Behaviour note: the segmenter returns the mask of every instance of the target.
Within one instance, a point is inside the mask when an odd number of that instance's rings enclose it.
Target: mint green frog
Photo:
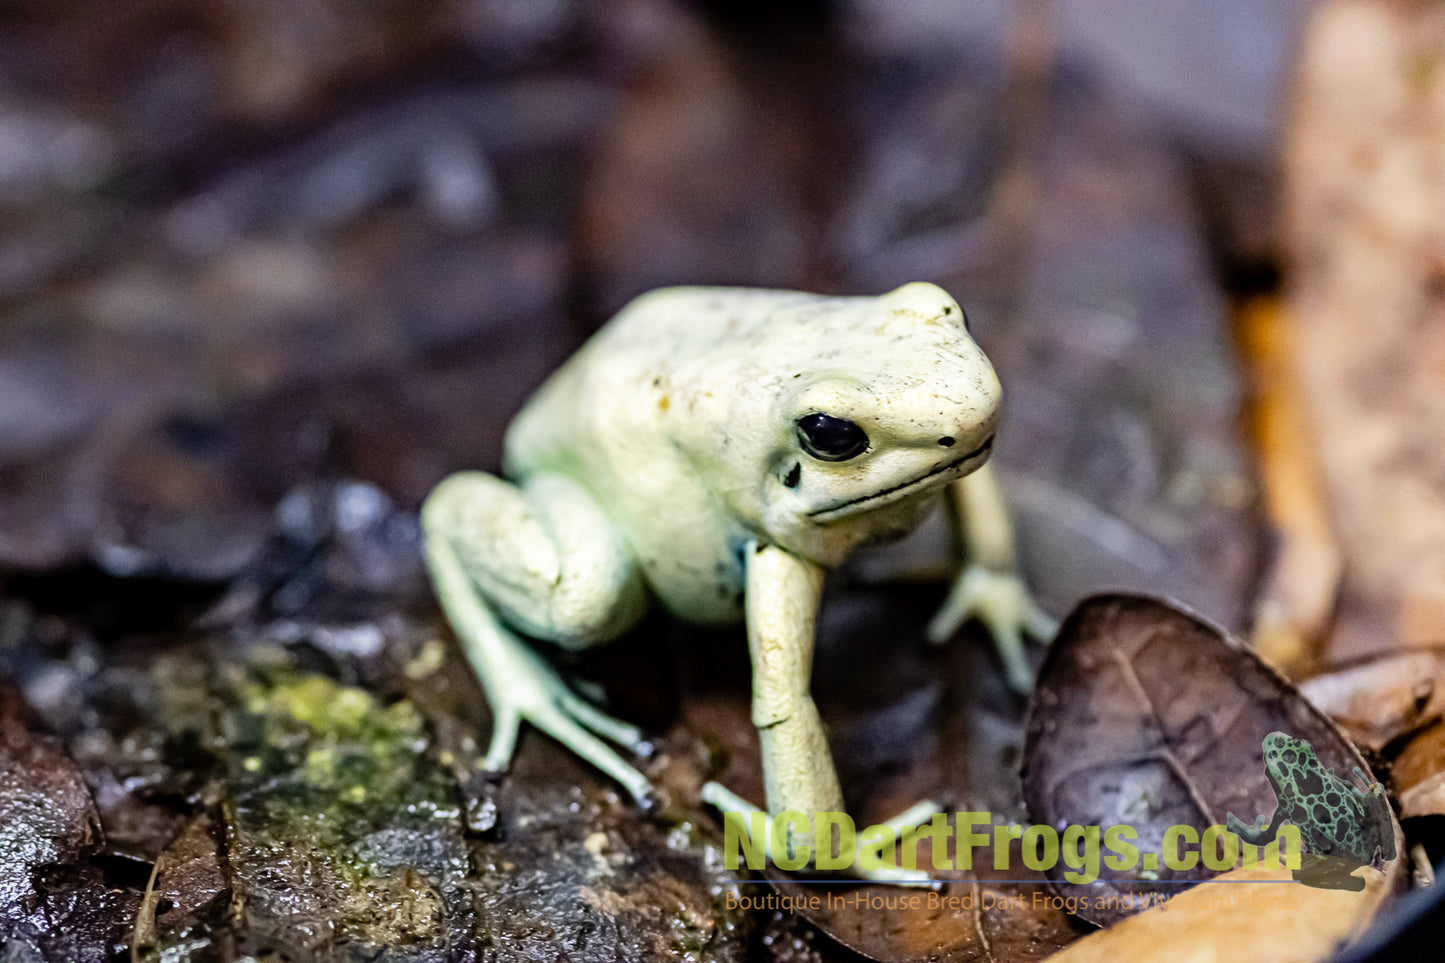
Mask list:
[[[1262,743],[1266,776],[1279,800],[1273,819],[1266,824],[1264,816],[1248,827],[1231,812],[1227,817],[1227,829],[1253,845],[1265,845],[1272,841],[1282,823],[1287,819],[1300,830],[1305,857],[1294,878],[1322,888],[1364,889],[1365,880],[1352,874],[1357,867],[1396,858],[1394,827],[1384,787],[1356,766],[1353,771],[1366,790],[1340,778],[1319,762],[1310,743],[1277,731],[1266,736]]]
[[[865,544],[905,535],[941,500],[959,524],[967,562],[928,632],[933,641],[945,641],[966,619],[979,618],[992,631],[1011,683],[1027,690],[1032,676],[1021,645],[1023,633],[1051,636],[1055,623],[1034,605],[1015,569],[1011,528],[988,461],[998,423],[1000,388],[992,366],[968,333],[959,303],[935,285],[915,282],[878,297],[825,297],[796,292],[723,288],[672,288],[645,294],[626,307],[543,385],[508,428],[503,478],[476,471],[450,476],[429,496],[422,513],[428,566],[441,603],[492,704],[494,728],[484,767],[504,770],[525,719],[614,778],[640,801],[649,797],[649,781],[606,743],[638,750],[645,742],[636,727],[606,715],[572,692],[514,631],[576,650],[605,642],[633,625],[653,600],[685,620],[713,624],[745,619],[752,664],[752,715],[761,746],[769,813],[839,811],[843,801],[823,728],[809,691],[815,618],[825,574]],[[725,810],[753,807],[711,783],[703,796]]]

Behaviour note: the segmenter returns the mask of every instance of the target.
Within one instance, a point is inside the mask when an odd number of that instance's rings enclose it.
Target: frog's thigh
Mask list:
[[[536,474],[520,486],[484,472],[465,472],[446,478],[427,501],[427,531],[444,534],[479,594],[511,624],[529,634],[572,648],[580,648],[615,637],[638,619],[646,608],[646,590],[629,545],[585,488],[563,475]]]

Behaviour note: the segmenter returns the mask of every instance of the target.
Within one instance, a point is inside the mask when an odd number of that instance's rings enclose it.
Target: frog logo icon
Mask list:
[[[1254,846],[1268,844],[1286,819],[1299,829],[1303,851],[1299,867],[1292,872],[1296,880],[1318,888],[1362,891],[1366,880],[1352,874],[1356,868],[1396,858],[1394,827],[1384,787],[1357,767],[1352,771],[1364,788],[1340,777],[1320,763],[1310,743],[1276,730],[1265,737],[1262,744],[1266,776],[1277,798],[1275,814],[1267,824],[1264,815],[1248,826],[1229,812],[1226,828]]]

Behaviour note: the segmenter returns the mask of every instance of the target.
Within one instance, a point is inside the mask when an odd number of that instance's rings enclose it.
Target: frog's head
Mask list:
[[[780,528],[812,544],[851,542],[899,533],[912,526],[928,504],[920,498],[984,464],[990,453],[998,418],[1001,388],[992,366],[968,333],[963,311],[952,297],[933,284],[913,283],[877,298],[833,299],[837,309],[811,319],[812,335],[820,341],[809,363],[795,365],[778,398],[764,493],[764,515],[776,535]],[[826,561],[830,550],[809,553]]]
[[[1277,731],[1267,735],[1262,743],[1266,776],[1278,791],[1281,786],[1288,787],[1295,796],[1321,792],[1322,788],[1320,776],[1321,768],[1310,743],[1304,740],[1295,738],[1283,732]]]

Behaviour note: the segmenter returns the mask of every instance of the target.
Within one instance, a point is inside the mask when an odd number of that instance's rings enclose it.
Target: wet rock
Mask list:
[[[139,902],[136,893],[111,887],[94,858],[101,852],[103,836],[88,787],[60,744],[31,726],[17,691],[0,686],[0,950],[7,959],[85,963],[108,962],[125,943]]]

